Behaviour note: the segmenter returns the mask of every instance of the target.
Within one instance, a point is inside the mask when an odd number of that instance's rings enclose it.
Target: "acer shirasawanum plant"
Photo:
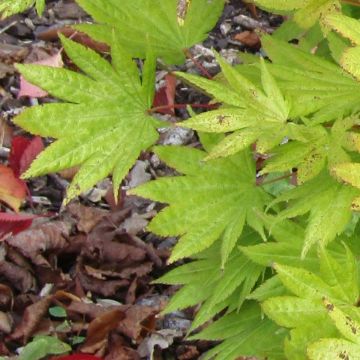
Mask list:
[[[78,29],[111,46],[111,64],[93,51],[62,37],[63,49],[83,73],[34,65],[17,65],[20,72],[29,80],[63,102],[28,108],[13,121],[31,133],[58,139],[36,159],[25,176],[35,176],[79,165],[80,169],[68,191],[66,202],[112,173],[115,192],[142,150],[151,150],[181,175],[156,179],[128,192],[168,205],[150,222],[148,230],[162,236],[179,236],[169,261],[191,258],[156,281],[166,284],[183,285],[167,306],[166,312],[201,304],[189,333],[189,339],[222,340],[204,357],[230,360],[245,356],[281,360],[359,359],[360,349],[359,273],[360,229],[358,212],[360,208],[360,49],[360,30],[357,1],[317,0],[254,0],[255,4],[268,10],[286,15],[287,21],[271,36],[262,36],[262,46],[266,59],[247,55],[242,65],[232,67],[216,53],[222,72],[212,80],[187,73],[176,73],[178,78],[211,96],[221,107],[195,115],[177,125],[197,130],[202,147],[197,149],[180,146],[153,146],[158,138],[156,129],[166,125],[151,115],[154,93],[156,58],[169,65],[182,63],[187,48],[204,39],[221,14],[224,0],[195,0],[182,2],[181,12],[177,0],[124,0],[120,2],[113,0],[78,0],[79,4],[96,19],[96,24],[78,25]],[[256,169],[255,157],[261,154],[266,160],[260,169]],[[132,58],[140,58],[141,69]]]

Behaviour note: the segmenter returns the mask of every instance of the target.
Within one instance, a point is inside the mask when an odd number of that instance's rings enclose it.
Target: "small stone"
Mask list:
[[[129,187],[133,188],[150,180],[151,178],[151,174],[150,174],[146,171],[148,167],[148,163],[149,162],[137,160],[129,175],[130,176]]]
[[[167,145],[184,145],[189,143],[192,138],[194,134],[193,130],[179,127],[176,127],[172,128],[168,128],[164,129],[162,139],[162,144]]]
[[[230,23],[226,22],[225,22],[221,24],[220,27],[221,34],[225,36],[228,34],[231,29],[232,28]]]

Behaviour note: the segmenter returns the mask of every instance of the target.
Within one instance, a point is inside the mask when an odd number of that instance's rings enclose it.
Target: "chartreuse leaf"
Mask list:
[[[205,355],[204,359],[229,360],[234,360],[242,356],[256,356],[257,358],[276,359],[284,359],[282,343],[287,332],[279,327],[268,319],[263,317],[259,307],[255,302],[247,302],[238,313],[234,312],[226,315],[209,326],[205,330],[190,338],[194,339],[217,340],[223,340],[222,343],[211,350]]]
[[[359,80],[360,80],[360,73],[359,69],[360,59],[360,24],[358,20],[338,13],[327,16],[324,21],[325,23],[344,37],[350,40],[356,46],[346,49],[340,59],[340,63],[343,68]]]
[[[98,23],[94,25],[83,24],[75,27],[87,33],[96,40],[112,44],[112,33],[116,33],[116,40],[134,57],[145,58],[147,48],[151,48],[155,55],[162,58],[166,62],[171,64],[182,63],[185,59],[183,51],[204,40],[210,30],[214,27],[220,16],[224,5],[224,0],[201,0],[191,1],[185,10],[185,14],[179,14],[177,0],[122,0],[120,5],[119,0],[76,0]]]
[[[351,117],[344,119],[338,119],[329,131],[322,126],[314,126],[301,130],[306,133],[307,141],[294,141],[278,146],[271,151],[273,155],[266,163],[260,173],[265,174],[270,172],[287,171],[293,168],[297,168],[297,178],[299,185],[317,176],[326,166],[330,168],[336,164],[346,162],[351,160],[350,156],[345,150],[353,151],[354,150],[360,151],[360,141],[357,133],[349,131],[353,126],[359,123],[358,117]]]
[[[16,65],[22,74],[31,82],[41,87],[54,96],[65,101],[62,103],[48,104],[27,109],[13,121],[31,133],[57,139],[34,162],[23,177],[31,177],[57,171],[79,165],[81,166],[68,189],[65,202],[91,187],[112,172],[115,196],[123,178],[134,163],[140,152],[153,144],[158,137],[156,120],[146,114],[146,110],[151,107],[155,84],[150,85],[149,81],[153,76],[155,68],[150,69],[145,62],[144,79],[142,84],[136,65],[121,47],[114,45],[112,49],[112,65],[96,53],[70,40],[62,38],[64,49],[72,60],[85,74],[80,74],[64,69],[35,65]],[[149,63],[154,65],[154,59],[148,58]]]
[[[323,171],[316,177],[300,186],[285,192],[277,197],[273,204],[281,202],[290,202],[289,206],[278,215],[279,221],[286,218],[292,218],[309,213],[308,223],[305,234],[302,256],[305,256],[311,247],[316,244],[325,246],[329,243],[339,234],[344,231],[352,216],[351,207],[354,200],[360,193],[357,189],[343,185],[334,180],[328,173]]]
[[[325,17],[328,13],[332,13],[338,11],[341,7],[339,0],[280,0],[282,1],[274,0],[252,0],[257,5],[273,12],[295,11],[293,17],[297,24],[303,28],[307,29],[314,25],[319,19]]]
[[[39,360],[43,359],[46,355],[56,355],[66,353],[71,351],[71,347],[54,336],[37,336],[24,347],[18,359],[21,360]]]
[[[287,133],[287,127],[286,123],[289,111],[289,107],[263,60],[261,62],[261,74],[262,90],[230,66],[227,62],[217,55],[217,60],[221,66],[222,72],[229,86],[215,81],[206,80],[194,75],[182,73],[177,73],[178,76],[202,89],[227,106],[219,110],[211,111],[197,115],[186,121],[181,123],[181,126],[189,127],[199,131],[221,133],[234,131],[211,150],[207,159],[229,156],[246,148],[253,142],[258,141],[257,151],[264,152],[280,142]]]
[[[276,79],[279,87],[291,104],[289,117],[293,118],[312,115],[312,121],[317,123],[331,121],[351,114],[359,108],[360,94],[359,96],[360,84],[353,77],[345,73],[341,67],[320,57],[311,54],[283,41],[281,41],[271,36],[262,36],[262,44],[272,63],[267,66],[269,70]],[[257,66],[245,66],[241,65],[235,68],[240,72],[251,69],[252,76],[259,78]]]
[[[285,342],[285,351],[287,358],[296,359],[306,359],[307,348],[313,343],[324,338],[338,338],[341,332],[348,340],[349,338],[343,333],[348,332],[349,324],[354,324],[353,320],[347,323],[339,316],[334,320],[335,315],[330,315],[323,303],[324,298],[339,307],[349,316],[358,318],[359,314],[356,305],[359,294],[358,272],[359,268],[352,255],[346,247],[341,263],[323,249],[320,253],[321,270],[318,275],[305,269],[284,265],[276,264],[275,268],[282,283],[293,295],[277,296],[266,300],[262,305],[265,314],[279,325],[291,329],[290,336]],[[353,264],[347,267],[347,261]],[[309,349],[312,349],[312,344]]]
[[[0,12],[1,18],[5,18],[15,14],[18,13],[22,12],[29,8],[35,4],[36,5],[36,9],[39,15],[43,13],[45,6],[45,0],[2,0],[0,4]]]
[[[244,223],[246,223],[261,234],[263,234],[261,219],[257,216],[257,211],[261,212],[270,197],[260,188],[255,184],[255,168],[251,153],[247,150],[225,159],[218,159],[207,162],[202,161],[208,154],[202,150],[172,146],[174,147],[157,147],[155,151],[167,164],[185,175],[184,176],[170,177],[152,181],[130,191],[129,194],[134,194],[157,201],[169,204],[169,206],[163,210],[153,219],[148,227],[150,231],[162,236],[181,236],[171,255],[170,262],[193,255],[207,248],[218,239],[222,239],[221,253],[222,265],[223,267],[242,232]],[[181,218],[177,214],[182,214]]]
[[[359,357],[360,351],[360,314],[353,313],[352,317],[346,314],[333,304],[326,299],[324,303],[330,317],[333,321],[340,334],[346,339],[334,338],[324,338],[310,345],[308,349],[308,355],[311,360],[330,359],[355,359]]]
[[[191,262],[184,265],[180,266],[169,272],[155,282],[176,285],[184,285],[171,299],[165,310],[166,313],[181,309],[201,303],[202,305],[193,322],[191,329],[195,329],[224,309],[231,306],[236,310],[241,307],[242,303],[252,290],[255,284],[258,280],[263,270],[263,267],[255,264],[243,255],[236,247],[232,252],[226,264],[225,269],[221,270],[221,260],[218,255],[220,246],[216,242],[213,246],[198,255],[198,257]],[[257,243],[262,241],[261,237],[252,229],[246,228],[238,241],[249,245]],[[200,286],[203,291],[198,291]]]

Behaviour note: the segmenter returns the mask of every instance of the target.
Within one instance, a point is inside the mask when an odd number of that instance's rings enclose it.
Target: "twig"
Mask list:
[[[277,178],[269,180],[270,181],[265,181],[261,183],[258,184],[258,186],[262,186],[270,184],[290,177],[294,174],[292,173],[289,174],[287,174]]]
[[[183,51],[185,55],[187,58],[192,60],[195,65],[201,72],[201,73],[209,79],[210,79],[214,78],[212,76],[207,70],[200,62],[196,60],[189,50],[190,49],[184,49]]]
[[[188,107],[186,106],[190,106],[194,108],[216,109],[219,105],[217,104],[173,104],[171,105],[165,105],[154,107],[148,110],[148,113],[152,113],[157,112],[162,110],[177,109],[183,109]]]

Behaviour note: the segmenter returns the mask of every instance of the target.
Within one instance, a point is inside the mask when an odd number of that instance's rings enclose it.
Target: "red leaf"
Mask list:
[[[15,176],[19,177],[20,175],[28,169],[31,163],[36,157],[44,148],[44,146],[41,137],[37,136],[32,139],[31,140],[22,136],[15,136],[12,140],[11,153],[10,151],[9,164],[12,169],[13,169]]]
[[[5,235],[8,233],[16,234],[26,229],[31,226],[33,219],[37,217],[33,215],[17,214],[8,213],[0,212],[0,239]]]
[[[173,106],[175,102],[176,80],[176,79],[173,75],[167,74],[165,77],[165,86],[161,87],[156,93],[155,98],[153,103],[153,107],[165,106],[169,106],[169,108],[167,109],[162,109],[158,111],[159,113],[166,114],[174,115],[174,110]]]
[[[24,201],[26,196],[27,188],[24,182],[16,177],[12,169],[3,165],[0,165],[0,200],[7,204],[17,212],[18,212],[22,202]]]
[[[72,355],[64,356],[60,357],[52,358],[52,360],[103,360],[100,358],[92,355],[82,354],[74,354]]]

